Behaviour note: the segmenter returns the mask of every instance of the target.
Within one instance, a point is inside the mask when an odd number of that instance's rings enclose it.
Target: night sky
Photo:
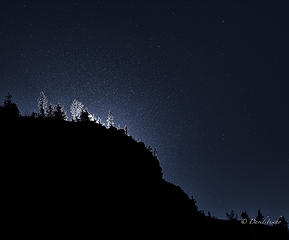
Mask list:
[[[131,136],[157,149],[160,162],[166,179],[182,187],[186,193],[195,197],[199,208],[225,219],[225,213],[233,209],[239,213],[246,209],[251,217],[255,217],[258,209],[275,221],[276,216],[284,215],[289,219],[289,46],[289,1],[203,1],[184,0],[166,1],[115,1],[103,0],[87,1],[83,0],[57,1],[12,1],[1,1],[0,8],[0,95],[3,99],[10,92],[24,115],[37,110],[37,100],[40,91],[44,91],[51,103],[62,103],[68,112],[72,99],[77,98],[94,114],[104,119],[111,108],[117,125],[128,125]]]

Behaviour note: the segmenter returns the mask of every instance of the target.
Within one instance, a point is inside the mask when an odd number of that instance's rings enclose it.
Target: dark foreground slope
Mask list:
[[[0,125],[2,143],[1,148],[1,165],[2,185],[1,190],[3,227],[12,235],[43,237],[47,236],[58,237],[79,237],[84,238],[88,236],[97,237],[104,236],[123,237],[137,239],[142,236],[157,237],[176,236],[180,239],[185,235],[192,239],[220,237],[224,239],[287,239],[285,234],[281,234],[275,229],[271,227],[242,225],[237,222],[231,222],[209,219],[197,211],[195,204],[179,187],[165,181],[157,158],[147,149],[143,143],[137,142],[120,130],[113,128],[108,129],[95,123],[56,121],[44,119],[21,118],[17,120],[2,121]]]

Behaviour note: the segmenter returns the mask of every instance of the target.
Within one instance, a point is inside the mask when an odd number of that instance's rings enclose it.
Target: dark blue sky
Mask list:
[[[259,208],[273,219],[281,214],[289,218],[289,67],[289,1],[284,1],[128,1],[88,1],[82,0],[60,1],[1,1],[0,14],[0,96],[6,96],[8,91],[12,93],[23,114],[28,114],[37,109],[36,100],[40,91],[44,91],[52,103],[60,102],[65,105],[67,112],[73,99],[78,98],[95,115],[105,118],[109,108],[113,111],[116,122],[128,126],[133,136],[158,149],[160,162],[166,179],[181,186],[189,195],[194,195],[200,208],[222,218],[232,209],[236,211],[247,210],[253,218]]]

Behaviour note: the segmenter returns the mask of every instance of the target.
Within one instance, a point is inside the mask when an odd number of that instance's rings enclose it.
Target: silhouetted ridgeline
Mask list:
[[[112,127],[108,129],[100,124],[88,121],[82,121],[72,122],[31,116],[27,117],[20,117],[17,106],[10,103],[7,108],[7,103],[0,107],[1,135],[2,142],[1,146],[2,200],[2,218],[4,222],[2,228],[8,230],[10,236],[16,235],[42,238],[46,236],[57,237],[79,237],[83,238],[104,236],[123,237],[138,239],[144,235],[153,239],[156,236],[163,238],[169,236],[175,236],[179,239],[186,235],[191,239],[213,238],[230,239],[288,239],[288,234],[284,229],[260,225],[243,225],[238,221],[234,220],[228,221],[208,217],[198,211],[194,201],[189,198],[179,187],[164,180],[159,162],[155,155],[141,142],[137,142],[123,131]]]

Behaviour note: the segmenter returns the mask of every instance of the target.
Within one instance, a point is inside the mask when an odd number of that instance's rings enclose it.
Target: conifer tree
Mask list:
[[[57,104],[55,110],[54,109],[53,119],[57,120],[61,120],[65,121],[67,120],[67,116],[66,113],[63,108],[60,104]]]
[[[84,122],[89,122],[90,120],[90,115],[87,109],[84,109],[84,111],[83,109],[79,118],[79,121]]]
[[[124,130],[126,135],[128,135],[128,127],[126,126],[125,125]]]
[[[16,119],[20,116],[20,112],[17,105],[15,105],[17,104],[12,102],[12,96],[9,92],[4,101],[4,109],[3,107],[5,114],[3,115],[5,115],[4,117],[8,119]]]
[[[40,92],[40,96],[38,100],[38,106],[40,110],[40,115],[41,117],[45,117],[46,115],[47,108],[48,102],[46,95],[45,96],[44,92]]]
[[[190,200],[192,208],[192,209],[194,213],[198,212],[197,202],[193,196],[192,195]]]
[[[52,104],[51,103],[48,107],[47,113],[47,117],[50,119],[52,119],[54,115],[54,108]]]
[[[153,156],[157,158],[157,149],[155,147],[153,151]]]
[[[262,213],[261,214],[261,210],[258,210],[257,216],[255,220],[259,222],[260,222],[264,221],[264,217]]]
[[[247,212],[246,211],[242,211],[241,216],[242,219],[249,220],[249,217]]]
[[[112,114],[112,113],[111,109],[108,114],[107,121],[107,127],[109,128],[113,126],[114,126],[114,118]]]
[[[278,219],[278,223],[274,226],[276,227],[282,231],[289,233],[288,224],[288,223],[285,218],[284,216],[280,216]]]
[[[72,116],[72,120],[75,121],[77,121],[80,117],[80,116],[82,113],[84,106],[81,102],[76,99],[74,99],[70,107],[70,111]]]
[[[12,96],[9,92],[8,95],[7,95],[5,100],[4,101],[4,107],[7,107],[11,105],[12,103],[12,99],[11,101],[12,97]]]

